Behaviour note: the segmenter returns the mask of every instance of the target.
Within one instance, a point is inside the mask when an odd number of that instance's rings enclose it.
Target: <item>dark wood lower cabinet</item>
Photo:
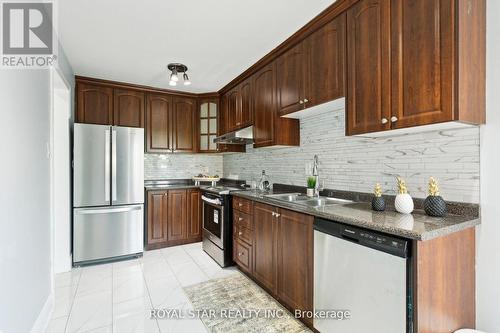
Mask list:
[[[194,242],[202,241],[202,222],[201,218],[202,214],[201,193],[197,188],[193,190],[187,190],[187,205],[188,227],[188,239]]]
[[[277,285],[277,243],[278,221],[275,215],[277,208],[264,204],[256,203],[254,206],[253,220],[254,230],[254,240],[253,244],[254,258],[254,265],[253,276],[264,286],[270,291],[275,294]]]
[[[234,240],[234,259],[237,265],[291,311],[298,310],[313,310],[313,216],[302,214],[260,203],[253,203],[253,211],[249,215],[238,210],[238,206],[234,207],[233,225],[235,225]],[[253,215],[253,224],[245,223],[245,217]],[[312,326],[312,320],[303,320],[307,325]],[[253,240],[252,245],[248,244],[249,240]],[[238,203],[238,199],[232,202]]]
[[[313,310],[313,273],[314,269],[313,262],[313,227],[314,217],[282,209],[279,210],[278,237],[278,242],[277,246],[278,252],[278,282],[277,297],[288,307],[293,310]],[[312,326],[312,319],[310,323]]]
[[[162,245],[168,241],[167,235],[168,223],[168,192],[164,191],[147,191],[147,214],[146,243],[146,248],[149,249],[156,248],[158,244]]]
[[[182,190],[152,191],[148,191],[147,198],[147,224],[145,242],[145,246],[148,250],[177,245],[201,241],[201,211],[200,194],[199,190]]]

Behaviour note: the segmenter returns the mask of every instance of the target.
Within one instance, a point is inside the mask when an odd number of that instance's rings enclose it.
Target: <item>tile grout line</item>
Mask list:
[[[144,275],[143,264],[145,262],[138,262],[140,263],[141,271],[144,281],[145,286],[148,293],[148,296],[150,308],[150,311],[153,307],[152,299],[150,289],[149,291],[149,286],[147,282],[145,274]],[[159,332],[161,333],[161,329],[160,327],[157,319],[155,319],[155,322]],[[168,265],[160,250],[157,251],[160,251],[160,255],[163,261]],[[141,258],[144,258],[144,254],[143,257]]]
[[[78,290],[81,278],[82,272],[83,274],[83,269],[78,267],[79,271],[77,283],[74,294],[72,298],[70,307],[67,319],[65,324],[64,331],[65,333],[67,332],[70,319],[73,309],[74,304]]]

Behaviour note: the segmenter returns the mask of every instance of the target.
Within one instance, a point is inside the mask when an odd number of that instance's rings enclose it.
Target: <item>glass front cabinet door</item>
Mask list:
[[[200,105],[200,118],[199,116],[200,121],[199,125],[200,131],[200,140],[199,144],[200,152],[217,152],[217,144],[213,142],[217,135],[217,112],[218,114],[217,105],[215,102],[201,102]]]

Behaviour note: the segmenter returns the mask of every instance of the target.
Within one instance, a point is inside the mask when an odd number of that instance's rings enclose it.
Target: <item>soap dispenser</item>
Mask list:
[[[262,174],[259,183],[259,190],[264,191],[269,191],[271,188],[271,184],[268,176],[266,175],[265,170],[262,170]]]

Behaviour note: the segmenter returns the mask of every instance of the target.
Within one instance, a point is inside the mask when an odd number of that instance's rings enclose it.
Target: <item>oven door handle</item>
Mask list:
[[[214,205],[221,206],[221,201],[218,199],[212,199],[207,197],[203,195],[201,196],[202,200],[206,202]]]

